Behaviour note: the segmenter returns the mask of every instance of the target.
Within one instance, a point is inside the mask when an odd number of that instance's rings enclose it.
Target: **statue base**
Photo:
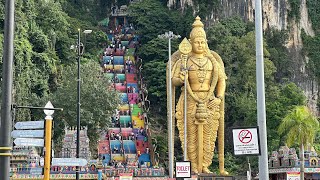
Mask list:
[[[232,176],[224,176],[216,175],[212,173],[201,173],[197,175],[197,179],[200,180],[233,180],[236,179]]]

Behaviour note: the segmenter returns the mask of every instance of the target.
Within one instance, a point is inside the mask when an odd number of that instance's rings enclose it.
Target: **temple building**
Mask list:
[[[300,171],[300,160],[294,148],[289,148],[286,146],[281,146],[278,151],[273,151],[270,157],[269,158],[269,178],[273,180],[286,180],[290,178],[291,177],[299,177]],[[319,158],[316,151],[315,151],[313,147],[307,147],[304,153],[305,177],[306,180],[320,179],[320,173]]]
[[[66,127],[65,130],[65,136],[63,140],[63,145],[60,156],[63,158],[76,158],[77,138],[77,131],[76,127]],[[89,143],[90,141],[87,134],[87,127],[82,127],[80,130],[80,152],[79,157],[87,160],[91,159],[91,155]]]

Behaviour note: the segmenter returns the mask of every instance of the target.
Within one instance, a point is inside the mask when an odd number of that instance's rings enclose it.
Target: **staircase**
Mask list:
[[[105,136],[101,136],[98,147],[99,158],[102,162],[106,175],[117,175],[114,168],[117,168],[117,172],[129,171],[134,173],[135,176],[151,176],[149,174],[164,175],[163,169],[155,168],[153,171],[154,157],[153,147],[150,136],[150,132],[147,125],[147,119],[145,111],[147,110],[146,106],[145,89],[141,89],[143,87],[141,76],[141,59],[135,55],[137,42],[138,37],[133,35],[119,35],[108,34],[109,41],[114,41],[114,46],[109,47],[104,50],[104,54],[101,60],[101,65],[105,76],[111,79],[113,89],[119,92],[121,100],[120,106],[115,110],[115,114],[112,120],[112,127],[108,129]],[[149,172],[146,174],[143,172]]]

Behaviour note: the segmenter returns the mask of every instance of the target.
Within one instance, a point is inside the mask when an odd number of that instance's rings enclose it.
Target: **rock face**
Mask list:
[[[317,108],[317,103],[319,92],[319,83],[313,77],[310,71],[306,70],[306,65],[308,62],[308,57],[304,57],[301,52],[303,45],[301,34],[302,29],[309,35],[314,36],[314,30],[313,32],[311,21],[308,16],[308,11],[306,3],[307,0],[301,0],[300,9],[300,20],[297,22],[294,18],[290,19],[288,17],[288,13],[291,8],[287,0],[262,0],[263,16],[263,29],[274,28],[280,30],[287,30],[289,33],[289,38],[286,45],[290,54],[289,55],[292,63],[290,65],[293,70],[293,75],[291,78],[304,92],[307,97],[309,107],[319,115],[319,111]],[[219,19],[237,15],[243,17],[245,21],[254,21],[255,4],[255,0],[220,0],[222,11],[221,13],[212,12],[212,14],[207,16],[207,20],[213,22]],[[180,7],[184,7],[184,5],[193,5],[192,0],[168,0],[168,6],[172,6],[178,3]]]

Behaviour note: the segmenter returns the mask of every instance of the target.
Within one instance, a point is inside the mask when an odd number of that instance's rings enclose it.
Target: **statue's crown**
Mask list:
[[[192,25],[193,28],[191,32],[190,33],[190,39],[193,40],[194,38],[201,37],[206,39],[206,34],[203,27],[204,27],[204,25],[201,21],[201,19],[198,15],[195,19],[194,23]]]

